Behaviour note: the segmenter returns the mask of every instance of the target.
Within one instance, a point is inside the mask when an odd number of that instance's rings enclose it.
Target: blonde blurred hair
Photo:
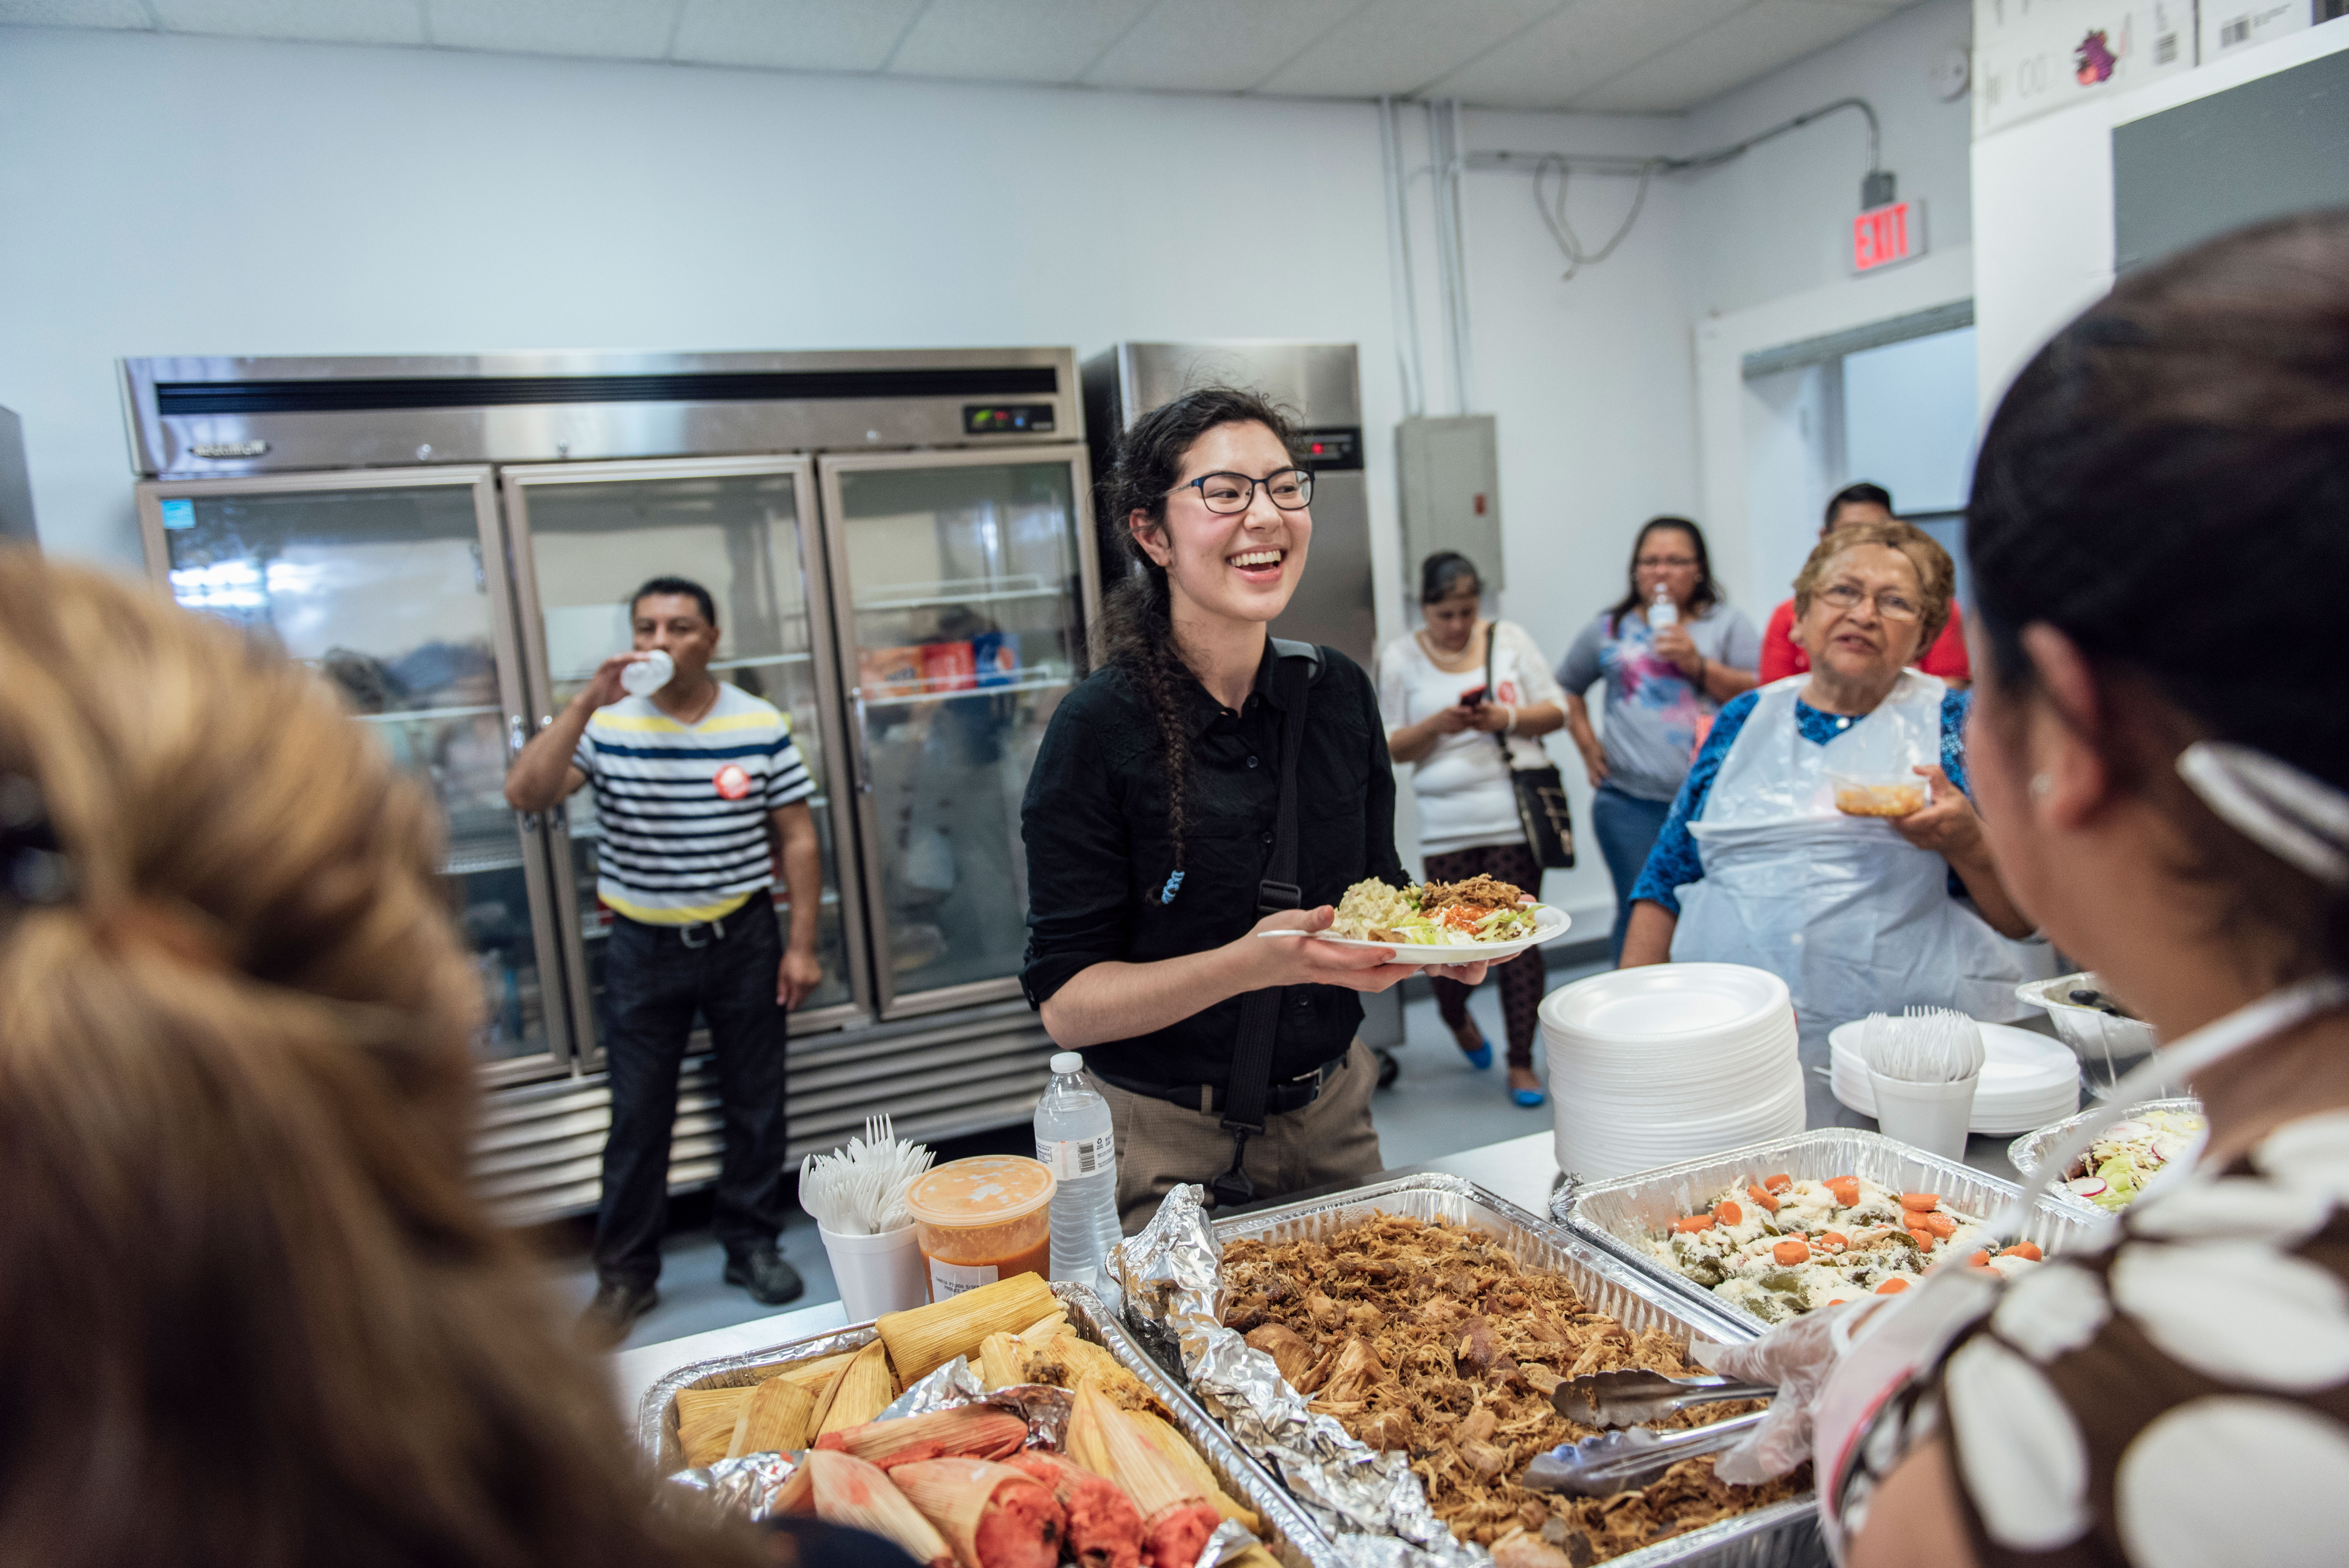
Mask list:
[[[465,1174],[479,986],[455,937],[435,868],[434,810],[350,724],[326,684],[246,636],[101,575],[0,550],[0,768],[16,802],[42,802],[69,876],[54,894],[0,879],[0,1561],[49,1564],[630,1564],[751,1560],[740,1542],[697,1535],[653,1510],[621,1425],[591,1365],[567,1344],[526,1257],[471,1196]]]
[[[1796,619],[1807,614],[1813,598],[1837,559],[1858,546],[1879,545],[1895,551],[1909,560],[1919,580],[1920,598],[1920,639],[1912,658],[1923,655],[1949,623],[1955,590],[1955,566],[1945,548],[1911,523],[1895,519],[1848,523],[1828,531],[1813,549],[1793,583]]]

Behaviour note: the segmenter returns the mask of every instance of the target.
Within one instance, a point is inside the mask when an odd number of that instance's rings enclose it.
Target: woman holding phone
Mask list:
[[[1176,1183],[1205,1182],[1219,1200],[1244,1201],[1374,1174],[1382,1165],[1371,1112],[1376,1062],[1353,1036],[1362,1015],[1355,993],[1384,990],[1413,972],[1388,949],[1315,941],[1348,885],[1371,876],[1399,887],[1406,880],[1392,841],[1393,780],[1371,680],[1341,653],[1268,634],[1303,575],[1310,539],[1312,476],[1292,459],[1288,420],[1258,396],[1220,387],[1192,392],[1143,416],[1124,436],[1105,504],[1137,569],[1109,595],[1102,664],[1055,712],[1031,773],[1022,815],[1031,905],[1023,987],[1056,1043],[1087,1054],[1091,1081],[1111,1104],[1119,1161],[1118,1208],[1130,1233]],[[1281,843],[1283,763],[1293,772],[1293,838]],[[1473,985],[1485,964],[1433,970]],[[1244,1047],[1252,1023],[1263,1026],[1264,1055]]]
[[[1485,873],[1538,895],[1543,868],[1526,841],[1511,776],[1512,768],[1546,766],[1540,739],[1565,724],[1562,696],[1534,638],[1517,624],[1482,616],[1480,574],[1467,556],[1448,550],[1429,556],[1423,565],[1423,627],[1382,648],[1378,664],[1379,699],[1392,761],[1412,764],[1425,874],[1431,882],[1459,882]],[[1507,1086],[1516,1105],[1538,1108],[1546,1098],[1532,1061],[1544,971],[1537,961],[1506,970],[1499,979],[1507,1044]],[[1467,987],[1439,978],[1433,985],[1441,1014],[1472,1068],[1490,1067],[1493,1049],[1467,1008]]]

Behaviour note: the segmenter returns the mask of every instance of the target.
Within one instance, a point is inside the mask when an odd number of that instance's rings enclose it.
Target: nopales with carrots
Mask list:
[[[1934,1192],[1899,1192],[1853,1175],[1799,1181],[1785,1173],[1757,1175],[1724,1189],[1706,1209],[1678,1218],[1671,1231],[1648,1242],[1651,1252],[1670,1267],[1764,1323],[1775,1324],[1823,1306],[1870,1294],[1891,1295],[1908,1289],[1930,1267],[1951,1259],[2008,1274],[2039,1262],[2040,1251],[2033,1243],[1992,1251],[1981,1218],[1948,1208]]]

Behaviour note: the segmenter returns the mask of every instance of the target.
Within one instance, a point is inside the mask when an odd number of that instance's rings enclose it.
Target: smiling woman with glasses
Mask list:
[[[1715,960],[1767,968],[1788,982],[1806,1047],[1816,1047],[1832,1026],[1913,1003],[1945,1006],[1989,1021],[2019,1016],[2016,984],[2054,975],[2053,954],[2017,909],[1992,863],[1968,792],[1962,733],[1971,696],[1909,665],[1951,616],[1954,570],[1946,551],[1913,526],[1889,519],[1839,528],[1816,547],[1795,583],[1795,624],[1811,666],[1723,706],[1636,884],[1622,965]]]
[[[1696,522],[1667,515],[1648,521],[1635,539],[1625,596],[1583,629],[1557,671],[1566,695],[1566,721],[1594,791],[1591,824],[1618,896],[1609,955],[1620,954],[1632,891],[1695,752],[1721,704],[1752,687],[1761,644],[1751,620],[1724,603],[1712,578],[1705,539]],[[1583,694],[1601,678],[1606,682],[1603,742],[1591,722]]]

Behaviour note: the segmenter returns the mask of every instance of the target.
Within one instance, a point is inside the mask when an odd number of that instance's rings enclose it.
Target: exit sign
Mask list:
[[[1906,200],[1865,211],[1851,222],[1851,263],[1854,273],[1867,272],[1914,259],[1926,252],[1923,207],[1920,201]]]

